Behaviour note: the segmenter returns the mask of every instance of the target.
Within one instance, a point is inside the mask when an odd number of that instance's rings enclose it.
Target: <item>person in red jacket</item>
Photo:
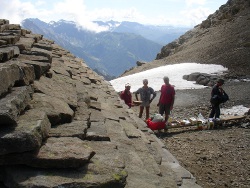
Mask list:
[[[132,96],[130,90],[131,86],[128,82],[126,85],[125,83],[125,90],[121,92],[120,97],[123,101],[124,99],[125,105],[126,103],[129,107],[130,109],[132,105],[133,106],[132,100]]]
[[[164,112],[165,114],[165,122],[167,122],[170,114],[170,112],[173,108],[175,97],[175,90],[173,86],[169,84],[169,79],[166,75],[163,79],[165,84],[164,83],[161,87],[161,93],[158,104],[157,105],[159,108],[159,115],[160,113],[163,117]]]

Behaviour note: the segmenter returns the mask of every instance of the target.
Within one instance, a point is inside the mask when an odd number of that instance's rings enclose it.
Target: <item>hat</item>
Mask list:
[[[222,79],[218,79],[217,83],[219,83],[224,84],[224,80]]]
[[[131,86],[128,82],[127,84],[126,82],[125,87],[131,87]]]

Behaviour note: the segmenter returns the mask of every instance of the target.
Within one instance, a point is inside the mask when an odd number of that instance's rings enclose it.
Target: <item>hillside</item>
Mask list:
[[[221,6],[215,13],[210,16],[200,24],[196,26],[191,30],[187,32],[176,40],[168,44],[162,48],[160,53],[158,53],[155,60],[142,66],[132,68],[120,76],[124,76],[163,65],[180,63],[185,62],[193,62],[205,64],[219,64],[229,68],[228,77],[237,77],[246,76],[250,77],[250,36],[250,24],[248,24],[250,20],[250,0],[229,0],[226,4]]]

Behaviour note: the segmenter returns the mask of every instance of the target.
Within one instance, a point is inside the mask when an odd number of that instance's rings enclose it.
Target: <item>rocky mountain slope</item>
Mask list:
[[[193,62],[205,64],[219,64],[229,68],[228,77],[237,77],[246,76],[250,77],[250,24],[249,25],[250,17],[250,0],[229,0],[226,4],[221,6],[217,11],[191,30],[187,32],[179,38],[163,47],[160,53],[157,54],[156,60],[141,66],[135,67],[121,75],[123,76],[146,70],[163,65],[187,62]]]
[[[133,110],[128,109],[110,84],[90,69],[82,59],[77,58],[68,51],[59,46],[52,41],[44,38],[41,34],[34,34],[16,24],[10,24],[8,20],[0,19],[0,160],[0,187],[47,187],[81,187],[118,188],[122,187],[131,188],[143,188],[147,187],[152,188],[164,187],[168,188],[179,187],[196,188],[200,187],[191,173],[181,166],[152,131],[146,127],[145,122],[137,117]]]

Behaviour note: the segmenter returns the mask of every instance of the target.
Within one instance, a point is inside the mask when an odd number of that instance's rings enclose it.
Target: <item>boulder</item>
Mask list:
[[[33,110],[29,110],[24,114],[20,116],[17,122],[17,126],[13,126],[1,127],[0,136],[0,155],[3,155],[11,153],[21,153],[27,151],[38,150],[41,146],[42,142],[48,135],[51,126],[49,121],[45,113],[41,111]]]
[[[51,128],[49,135],[51,137],[77,137],[83,140],[86,138],[87,129],[89,125],[87,124],[90,124],[86,121],[74,121],[74,122],[58,125]]]
[[[31,96],[33,91],[31,87],[32,86],[25,86],[23,87],[16,87],[12,89],[12,92],[5,97],[1,99],[0,100],[0,126],[10,126],[15,125],[17,124],[18,116],[20,116],[22,114],[29,104],[29,103],[31,100]]]
[[[2,63],[1,65],[0,63],[0,81],[1,79],[0,86],[0,96],[2,96],[8,93],[13,86],[14,86],[15,82],[19,80],[20,76],[19,67],[15,64]]]
[[[46,94],[50,96],[56,97],[68,103],[71,108],[74,109],[77,107],[77,96],[75,87],[71,84],[65,82],[65,81],[57,79],[52,79],[42,76],[39,81],[35,81],[34,83],[34,87],[36,92],[40,92]]]
[[[31,108],[38,109],[42,111],[46,112],[47,115],[50,122],[52,126],[59,124],[68,123],[72,120],[74,115],[74,111],[71,109],[67,103],[58,98],[41,93],[34,93],[32,101],[30,102]]]
[[[0,156],[0,165],[10,165],[24,164],[28,166],[42,168],[78,168],[85,165],[85,164],[89,163],[90,159],[96,154],[90,146],[85,142],[75,137],[63,137],[59,138],[51,137],[46,140],[46,141],[39,150],[39,151],[19,153],[20,154],[11,154],[4,156]]]

